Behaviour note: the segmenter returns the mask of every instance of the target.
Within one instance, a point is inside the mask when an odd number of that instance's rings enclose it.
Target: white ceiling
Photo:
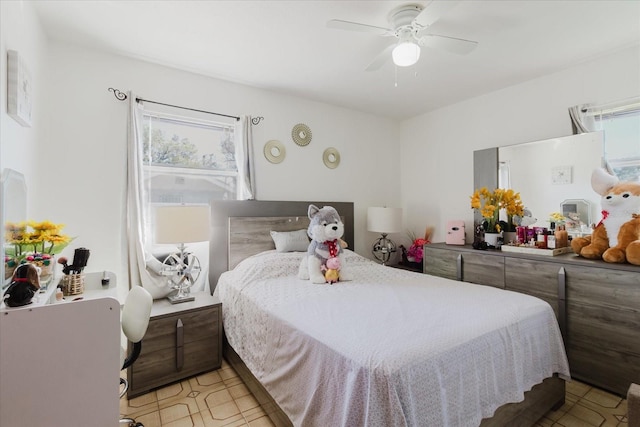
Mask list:
[[[406,118],[544,75],[615,50],[640,43],[640,0],[610,1],[560,1],[488,0],[462,1],[431,27],[433,33],[478,41],[477,49],[464,57],[425,47],[416,66],[396,69],[390,60],[378,71],[363,71],[380,51],[395,39],[362,32],[355,32],[326,28],[329,19],[340,19],[389,28],[387,16],[395,7],[412,2],[386,1],[167,1],[33,1],[45,30],[50,38],[182,69],[222,79],[393,118]],[[426,8],[430,1],[414,2]]]

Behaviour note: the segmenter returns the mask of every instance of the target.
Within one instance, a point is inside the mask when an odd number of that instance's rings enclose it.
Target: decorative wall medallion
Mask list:
[[[280,141],[274,140],[270,140],[265,144],[264,149],[264,155],[268,161],[275,164],[280,163],[284,160],[286,153],[285,147]]]
[[[294,126],[292,130],[292,139],[297,145],[304,146],[308,145],[311,141],[312,137],[312,133],[309,127],[305,124],[299,123]]]
[[[323,153],[323,161],[326,167],[333,169],[337,168],[340,162],[340,155],[337,149],[332,147],[328,147]]]

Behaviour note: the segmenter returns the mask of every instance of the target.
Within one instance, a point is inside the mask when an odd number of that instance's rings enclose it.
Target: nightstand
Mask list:
[[[416,263],[405,264],[401,263],[396,263],[398,264],[392,264],[387,266],[390,267],[395,268],[416,272],[423,273],[423,271],[420,264]]]
[[[154,301],[148,328],[142,342],[141,354],[134,364],[128,368],[127,373],[129,384],[128,397],[131,398],[147,392],[152,389],[204,372],[220,368],[222,360],[222,335],[221,302],[207,292],[196,292],[194,301],[172,304],[166,299]]]

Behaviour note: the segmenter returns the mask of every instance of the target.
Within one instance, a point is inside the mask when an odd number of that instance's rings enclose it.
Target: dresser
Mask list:
[[[128,368],[127,375],[129,386],[127,396],[131,398],[147,392],[152,389],[208,371],[219,368],[222,361],[222,335],[221,302],[207,292],[192,293],[195,297],[194,301],[172,304],[166,299],[156,300],[153,305],[148,329],[142,341],[142,350],[136,362]]]
[[[470,246],[457,246],[435,243],[424,247],[424,273],[532,295],[547,301],[555,312],[565,343],[572,377],[625,397],[631,382],[640,383],[640,267],[627,264],[613,264],[581,258],[572,253],[552,257],[514,253],[504,253],[498,250],[475,250]]]

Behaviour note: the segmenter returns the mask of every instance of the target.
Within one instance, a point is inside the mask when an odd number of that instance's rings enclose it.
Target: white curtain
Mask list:
[[[237,187],[237,198],[240,200],[254,200],[256,196],[253,149],[252,134],[252,125],[251,116],[241,116],[240,119],[236,122],[234,134],[235,136],[235,148],[238,172]]]
[[[152,256],[145,251],[146,227],[149,223],[150,211],[145,194],[142,162],[143,156],[143,147],[141,143],[143,132],[143,125],[142,106],[137,102],[135,93],[129,92],[128,145],[127,168],[127,225],[129,268],[129,276],[132,284],[140,284],[151,293],[154,299],[163,298],[171,292],[166,278],[147,272],[147,261],[151,261],[158,269],[160,262],[156,260],[157,264],[153,263]]]
[[[129,275],[132,284],[140,284],[150,292],[154,299],[164,298],[173,290],[169,285],[168,276],[161,276],[162,262],[151,253],[150,248],[152,243],[151,210],[148,193],[145,182],[143,164],[143,107],[136,100],[135,94],[129,92],[129,100],[127,182],[127,224]],[[203,267],[199,277],[191,288],[191,291],[208,290],[208,267]],[[208,258],[208,244],[193,244],[197,258]]]
[[[596,124],[593,115],[587,114],[589,109],[593,105],[589,104],[582,104],[568,108],[572,124],[573,133],[578,134],[592,132],[596,131]]]

